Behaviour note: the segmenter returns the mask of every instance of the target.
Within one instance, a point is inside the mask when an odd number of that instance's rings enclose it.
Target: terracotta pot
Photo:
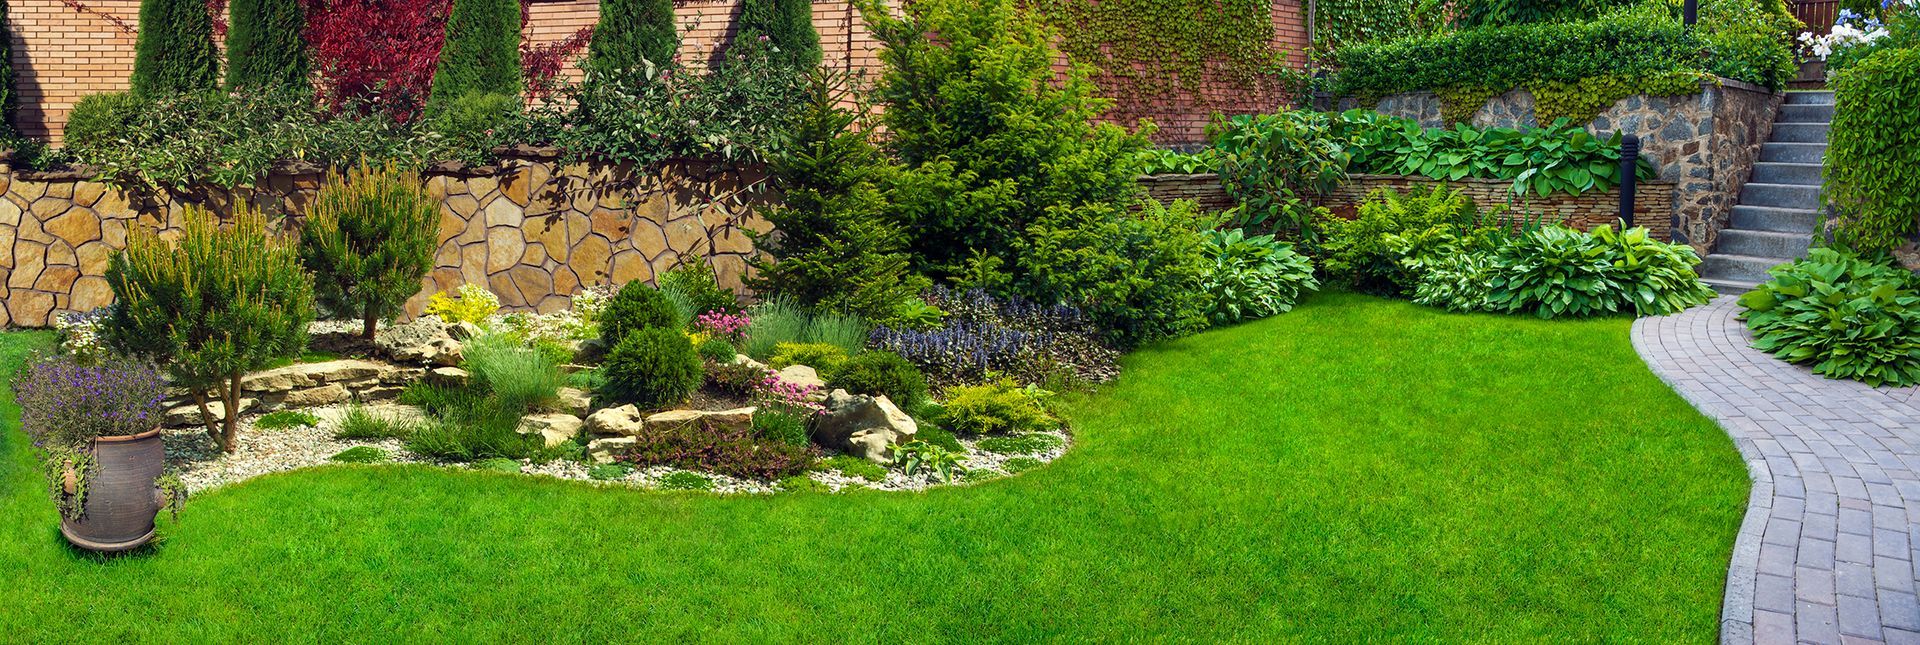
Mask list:
[[[97,552],[117,552],[130,550],[148,543],[154,535],[155,519],[162,506],[161,496],[155,482],[163,474],[165,455],[160,429],[156,429],[139,435],[96,438],[89,449],[98,467],[88,481],[88,493],[80,519],[62,519],[61,530],[63,536],[76,547]]]

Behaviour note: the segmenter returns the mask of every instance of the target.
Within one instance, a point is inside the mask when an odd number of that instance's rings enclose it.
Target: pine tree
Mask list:
[[[520,38],[520,7],[517,0],[455,0],[447,26],[446,39],[432,83],[429,104],[430,110],[443,109],[467,94],[496,94],[518,97],[523,87],[519,50]]]
[[[680,43],[673,11],[673,0],[603,0],[600,4],[600,18],[590,49],[590,61],[596,68],[606,70],[642,70],[644,60],[651,63],[655,69],[662,69],[671,63]]]
[[[246,88],[304,91],[308,86],[308,59],[301,33],[307,21],[301,0],[232,0],[230,7],[230,28],[226,42],[228,60],[227,85],[230,90]]]
[[[219,81],[219,53],[213,41],[211,17],[203,0],[143,0],[140,11],[135,63],[131,83],[132,91],[139,95],[198,92],[216,88]]]
[[[755,51],[766,51],[776,61],[795,69],[805,70],[819,65],[822,58],[818,34],[812,23],[812,9],[810,0],[743,0],[734,47]]]
[[[315,295],[319,304],[332,314],[363,319],[365,339],[373,339],[379,319],[397,314],[408,298],[421,289],[421,278],[431,269],[439,222],[437,206],[420,187],[416,179],[393,167],[375,169],[363,166],[343,176],[334,176],[317,193],[301,233],[300,256],[303,266],[316,277]]]

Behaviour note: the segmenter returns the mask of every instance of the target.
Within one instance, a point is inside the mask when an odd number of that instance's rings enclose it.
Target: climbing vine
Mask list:
[[[1204,105],[1208,98],[1197,91],[1208,76],[1260,93],[1282,88],[1288,72],[1284,53],[1271,46],[1276,34],[1272,24],[1271,3],[1266,0],[1025,0],[1026,8],[1061,34],[1061,48],[1075,62],[1095,66],[1102,93],[1116,100],[1116,112],[1135,113],[1172,94],[1185,93]]]
[[[1330,52],[1347,45],[1440,33],[1445,29],[1449,4],[1444,0],[1318,0],[1315,7],[1314,49],[1319,52]]]

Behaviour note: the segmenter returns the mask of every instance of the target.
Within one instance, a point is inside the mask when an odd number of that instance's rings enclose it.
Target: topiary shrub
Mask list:
[[[134,67],[131,79],[131,93],[146,96],[170,93],[193,93],[217,88],[221,55],[214,43],[212,22],[205,0],[143,0],[140,7]]]
[[[640,329],[655,328],[669,329],[677,333],[681,331],[683,317],[677,306],[657,289],[640,281],[633,281],[624,285],[618,293],[609,301],[599,318],[602,341],[610,348],[620,343],[631,333]]]
[[[657,409],[684,401],[701,383],[704,377],[701,361],[688,337],[680,331],[662,327],[647,327],[630,332],[622,341],[614,346],[601,365],[600,372],[604,382],[596,393],[597,405],[633,404],[644,409]]]
[[[309,86],[308,58],[302,32],[307,24],[302,0],[232,0],[229,6],[229,30],[226,40],[227,68],[227,86],[229,90],[254,89],[274,89],[304,92]]]
[[[520,26],[521,8],[518,0],[455,0],[446,26],[446,37],[433,78],[429,96],[429,113],[444,110],[454,102],[470,94],[495,94],[518,97],[524,85],[519,51],[521,36]]]
[[[1863,252],[1890,250],[1902,245],[1920,217],[1920,135],[1920,58],[1920,49],[1895,49],[1876,53],[1838,75],[1833,82],[1836,104],[1825,165],[1825,192],[1840,214],[1834,240]]]
[[[1858,380],[1874,386],[1906,386],[1920,383],[1920,276],[1884,261],[1873,261],[1829,248],[1814,248],[1807,258],[1771,269],[1772,279],[1741,297],[1740,304],[1747,309],[1740,314],[1754,334],[1753,346],[1788,362],[1811,364],[1813,372],[1830,377]]]
[[[345,174],[331,176],[316,194],[301,232],[300,257],[303,265],[315,275],[315,296],[320,306],[331,313],[363,320],[363,337],[372,340],[379,320],[399,313],[407,300],[420,289],[422,279],[432,267],[435,246],[438,241],[439,209],[436,202],[427,196],[415,177],[391,165],[378,169],[363,165]]]
[[[138,228],[129,235],[126,248],[111,257],[106,278],[116,298],[102,331],[110,347],[124,353],[151,358],[165,366],[174,386],[187,389],[199,404],[210,436],[227,452],[235,450],[241,377],[281,359],[299,356],[307,341],[307,326],[313,318],[313,285],[301,268],[295,246],[268,233],[265,216],[238,203],[228,228],[222,229],[216,216],[198,207],[188,207],[179,242],[169,242],[150,229]],[[224,423],[218,427],[206,402],[210,392],[223,403]]]
[[[885,395],[898,405],[910,405],[928,395],[928,384],[926,378],[918,368],[897,353],[881,350],[870,350],[846,359],[833,370],[828,380],[830,388],[841,388],[853,393],[879,395]]]
[[[599,6],[600,14],[589,50],[589,65],[599,70],[642,70],[650,66],[655,69],[665,69],[673,60],[679,48],[679,36],[674,16],[673,0],[602,0]]]

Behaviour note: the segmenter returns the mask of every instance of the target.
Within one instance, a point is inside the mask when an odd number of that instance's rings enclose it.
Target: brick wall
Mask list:
[[[57,142],[72,104],[88,94],[126,90],[132,67],[135,36],[127,29],[137,29],[138,0],[84,0],[85,13],[58,0],[10,0],[14,62],[21,104],[16,123],[23,133]],[[1156,100],[1149,106],[1112,115],[1116,121],[1129,124],[1143,115],[1162,125],[1155,140],[1170,144],[1198,142],[1210,114],[1271,111],[1282,99],[1270,92],[1250,92],[1217,73],[1203,79],[1198,92]],[[818,0],[813,3],[815,28],[820,32],[825,64],[874,78],[879,69],[876,53],[880,47],[865,27],[857,9],[847,0]],[[739,0],[678,0],[675,9],[683,29],[682,60],[697,67],[705,65],[730,38]],[[533,0],[525,37],[531,43],[557,42],[598,21],[598,0]],[[1289,65],[1300,66],[1306,38],[1301,0],[1274,0],[1275,46],[1288,54]],[[580,71],[569,64],[563,75],[577,79]]]

